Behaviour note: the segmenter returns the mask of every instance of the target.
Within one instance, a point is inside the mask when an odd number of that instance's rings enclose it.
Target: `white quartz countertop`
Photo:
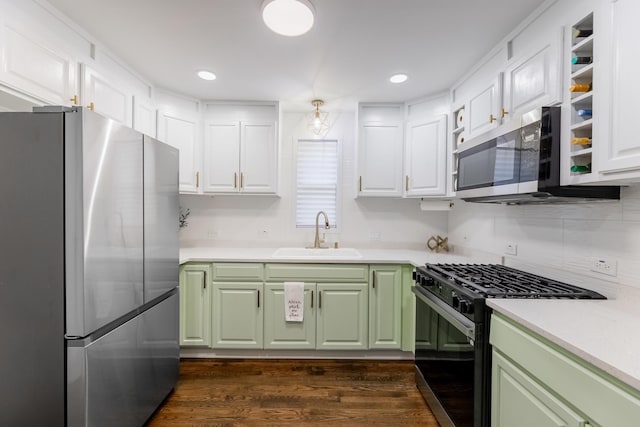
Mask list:
[[[640,324],[640,311],[637,306],[640,301],[640,292],[634,288],[618,291],[617,299],[599,300],[541,300],[491,299],[487,300],[487,305],[567,350],[636,389],[640,391],[640,340],[637,335]]]
[[[469,256],[452,254],[444,252],[438,253],[427,250],[393,249],[356,249],[362,257],[339,257],[333,258],[329,256],[313,257],[273,257],[278,248],[238,248],[216,247],[193,247],[180,249],[180,263],[193,262],[271,262],[294,263],[387,263],[410,264],[414,266],[421,266],[427,263],[469,263],[473,262],[500,263],[500,257],[490,256],[480,257],[476,254],[473,258]],[[329,248],[327,254],[331,253]]]

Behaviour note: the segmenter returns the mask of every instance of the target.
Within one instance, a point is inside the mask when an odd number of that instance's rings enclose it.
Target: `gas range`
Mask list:
[[[490,331],[491,309],[486,306],[486,298],[562,299],[607,299],[603,296],[589,290],[501,265],[487,264],[428,264],[417,268],[414,276],[415,284],[412,290],[416,298],[415,348],[416,384],[442,427],[490,427],[491,365],[492,351],[489,338]]]
[[[474,320],[476,314],[486,298],[553,299],[606,299],[602,294],[544,277],[518,270],[513,268],[495,264],[426,264],[425,267],[417,267],[415,275],[415,282],[417,287],[436,296],[441,300],[468,318]]]

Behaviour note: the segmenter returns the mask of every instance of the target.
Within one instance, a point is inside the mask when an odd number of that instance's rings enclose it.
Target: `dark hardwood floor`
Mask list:
[[[180,367],[180,380],[174,391],[148,422],[149,427],[177,426],[309,426],[313,425],[344,426],[383,425],[390,426],[439,426],[415,386],[413,361],[337,360],[288,360],[182,359]]]

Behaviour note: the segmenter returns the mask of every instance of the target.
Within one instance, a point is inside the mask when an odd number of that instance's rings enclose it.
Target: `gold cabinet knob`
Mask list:
[[[507,111],[506,111],[503,107],[501,110],[501,118],[503,118],[510,113]]]
[[[74,105],[78,105],[79,103],[78,95],[74,95],[70,100]]]

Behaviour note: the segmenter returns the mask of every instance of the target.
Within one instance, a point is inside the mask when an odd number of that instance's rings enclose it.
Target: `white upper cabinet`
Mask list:
[[[501,110],[502,84],[502,73],[499,74],[484,85],[480,85],[475,93],[469,98],[465,112],[466,117],[465,121],[465,125],[467,129],[467,140],[488,131],[498,126],[501,120],[500,114]]]
[[[358,114],[358,196],[395,197],[403,197],[402,178],[403,126],[404,105],[400,104],[360,104]]]
[[[240,174],[240,191],[250,193],[276,193],[277,177],[276,171],[277,161],[276,139],[275,136],[275,124],[272,122],[241,122]]]
[[[65,105],[69,106],[74,105],[74,100],[79,101],[78,70],[77,56],[89,51],[89,44],[79,36],[71,32],[47,13],[37,6],[26,2],[2,4],[0,19],[0,83],[15,90],[43,104]]]
[[[81,64],[82,89],[82,102],[84,106],[102,115],[112,119],[127,126],[132,127],[133,121],[133,94],[122,85],[120,81],[101,72],[86,64]]]
[[[635,104],[640,95],[640,87],[638,83],[638,71],[640,67],[640,59],[636,26],[640,15],[640,3],[636,0],[619,0],[608,2],[599,21],[595,15],[595,33],[600,23],[602,30],[600,35],[604,38],[602,45],[612,47],[606,50],[603,49],[594,53],[594,62],[597,54],[605,55],[608,73],[604,79],[598,79],[603,88],[594,85],[594,92],[606,94],[605,103],[609,105],[608,111],[602,110],[597,117],[596,105],[594,107],[594,127],[596,121],[601,120],[606,124],[603,128],[608,132],[602,136],[607,143],[600,144],[597,154],[601,180],[628,180],[637,182],[640,178],[640,139],[637,128],[638,122],[636,115],[637,108]]]
[[[556,36],[539,49],[513,61],[504,72],[504,89],[503,104],[499,117],[504,118],[508,115],[516,118],[537,107],[556,104],[562,101],[561,69],[562,35],[561,29],[557,29]]]
[[[278,151],[277,122],[278,107],[276,103],[251,104],[235,103],[211,103],[207,105],[206,115],[204,152],[204,193],[277,194]]]
[[[157,112],[155,104],[153,103],[151,99],[140,96],[134,96],[133,103],[133,126],[135,130],[155,138],[157,135]]]
[[[217,123],[214,122],[206,124],[204,149],[205,154],[204,161],[204,170],[205,174],[204,191],[212,193],[225,193],[229,192],[234,193],[238,191],[239,185],[240,143],[240,127],[238,122],[224,123]]]
[[[409,197],[434,196],[446,196],[446,165],[447,161],[446,126],[446,116],[442,115],[431,119],[407,122],[405,153],[405,195]]]
[[[179,184],[181,193],[196,193],[200,190],[201,182],[201,176],[200,154],[201,146],[199,141],[200,115],[198,102],[161,93],[158,100],[159,105],[157,126],[158,132],[158,139],[178,149],[179,153]]]

